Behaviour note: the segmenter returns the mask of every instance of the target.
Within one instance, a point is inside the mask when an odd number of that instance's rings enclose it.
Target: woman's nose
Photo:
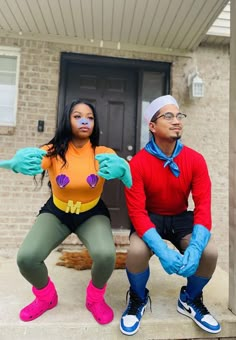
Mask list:
[[[81,120],[81,124],[87,125],[88,124],[88,120],[86,118],[82,118]]]
[[[85,125],[89,125],[89,120],[86,118],[82,118],[78,119],[78,123],[77,121],[78,126]]]

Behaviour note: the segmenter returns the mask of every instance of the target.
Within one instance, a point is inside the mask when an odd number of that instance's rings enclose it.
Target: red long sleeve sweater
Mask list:
[[[188,147],[184,146],[179,155],[174,160],[180,169],[180,173],[179,177],[175,177],[168,166],[164,168],[165,161],[159,159],[143,149],[134,156],[130,162],[133,184],[130,189],[125,188],[125,193],[129,216],[134,227],[137,233],[140,237],[150,228],[155,227],[149,217],[148,212],[164,215],[175,215],[184,212],[188,207],[188,199],[191,192],[194,203],[194,224],[200,224],[211,230],[212,225],[211,218],[211,183],[206,163],[202,155]]]

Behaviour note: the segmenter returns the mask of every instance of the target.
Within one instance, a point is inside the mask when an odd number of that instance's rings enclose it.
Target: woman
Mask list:
[[[93,260],[91,279],[87,287],[86,306],[99,324],[107,324],[113,320],[113,311],[104,299],[107,282],[113,272],[115,261],[115,248],[112,233],[109,213],[107,208],[101,199],[105,179],[120,178],[127,186],[131,187],[131,177],[129,167],[126,161],[116,155],[113,149],[99,145],[99,129],[96,111],[92,105],[83,101],[77,100],[66,107],[60,123],[52,140],[41,148],[48,153],[42,160],[41,166],[44,171],[42,175],[42,181],[46,170],[48,173],[52,195],[40,210],[35,222],[22,244],[17,255],[17,263],[21,273],[33,286],[32,291],[36,297],[34,301],[21,310],[20,315],[21,320],[26,321],[34,320],[48,310],[57,306],[58,298],[55,286],[49,277],[47,268],[44,262],[48,255],[71,233],[75,233],[87,248]]]

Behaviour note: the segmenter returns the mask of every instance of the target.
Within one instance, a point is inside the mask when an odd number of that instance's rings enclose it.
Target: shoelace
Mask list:
[[[203,303],[203,299],[202,296],[198,297],[194,300],[189,303],[192,304],[195,308],[196,309],[198,310],[201,315],[205,315],[210,314],[208,310]]]
[[[129,304],[127,310],[127,311],[129,315],[136,315],[140,308],[141,307],[146,304],[134,293],[129,290],[128,290],[126,294],[126,304],[127,302],[129,293],[130,295]],[[152,310],[151,299],[149,295],[148,294],[147,299],[149,301],[150,307],[151,312]]]

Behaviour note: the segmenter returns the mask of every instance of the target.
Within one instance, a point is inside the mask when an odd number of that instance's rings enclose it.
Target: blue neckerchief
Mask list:
[[[160,159],[165,161],[164,166],[165,167],[169,165],[171,172],[175,175],[173,176],[178,177],[180,173],[180,171],[178,165],[174,162],[174,158],[180,153],[183,147],[183,145],[180,140],[177,140],[175,148],[171,157],[166,156],[157,145],[154,140],[154,138],[153,138],[146,144],[145,149],[146,151]]]

